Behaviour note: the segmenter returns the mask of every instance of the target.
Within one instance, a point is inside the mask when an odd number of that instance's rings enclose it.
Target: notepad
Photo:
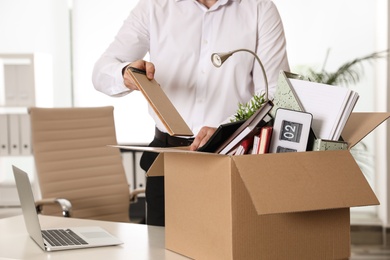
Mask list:
[[[332,140],[336,141],[339,140],[342,131],[359,97],[358,93],[350,89],[344,87],[336,86],[296,79],[289,79],[292,86],[302,106],[303,110],[312,114],[313,116],[312,128],[315,134],[318,139]]]
[[[149,80],[146,75],[145,71],[130,67],[127,67],[126,72],[131,76],[138,88],[144,96],[156,114],[164,125],[168,133],[172,136],[193,136],[193,133],[179,113],[169,99],[159,84],[156,80]]]

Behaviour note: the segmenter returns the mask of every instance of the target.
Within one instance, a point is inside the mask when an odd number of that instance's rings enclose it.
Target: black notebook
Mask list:
[[[198,151],[202,152],[206,152],[215,153],[218,147],[234,133],[245,121],[246,120],[240,120],[242,121],[238,121],[222,124],[218,127],[216,131],[210,138],[206,144],[199,148],[198,147]]]
[[[267,101],[248,119],[228,138],[217,148],[216,153],[223,154],[227,154],[243,140],[246,136],[250,134],[259,126],[265,125],[267,121],[271,118],[268,114],[273,106],[272,101]]]

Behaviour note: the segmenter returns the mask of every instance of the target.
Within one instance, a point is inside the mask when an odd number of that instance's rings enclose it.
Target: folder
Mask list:
[[[9,154],[12,155],[20,155],[20,132],[19,115],[17,114],[8,114],[8,118],[9,144]]]
[[[280,71],[277,84],[277,88],[274,95],[273,103],[274,105],[270,112],[270,114],[274,119],[278,108],[283,108],[298,111],[304,112],[303,107],[299,100],[297,95],[294,90],[291,84],[289,79],[303,79],[303,77],[299,75],[283,71]]]
[[[9,155],[9,143],[8,138],[9,140],[8,125],[8,118],[7,114],[0,114],[0,155],[4,156]]]
[[[19,114],[19,120],[20,126],[19,124],[20,136],[20,151],[21,155],[30,155],[32,154],[31,133],[30,118],[29,114]]]
[[[193,136],[192,132],[182,117],[171,102],[161,87],[156,80],[149,80],[146,75],[145,71],[130,67],[125,70],[132,78],[139,89],[147,100],[149,104],[152,108],[166,128],[166,129],[171,136]]]
[[[270,113],[275,118],[276,111],[279,107],[299,111],[313,113],[313,123],[311,136],[316,139],[335,141],[339,141],[341,137],[341,133],[358,99],[358,94],[351,90],[341,87],[333,86],[315,82],[311,82],[307,80],[302,76],[288,72],[280,71],[277,88],[274,97],[274,106]],[[327,94],[332,95],[332,97],[323,97]],[[323,104],[322,101],[329,101]],[[338,109],[331,111],[334,108]]]
[[[306,112],[310,112],[313,116],[312,128],[318,138],[322,139],[338,141],[341,135],[342,130],[344,127],[358,100],[359,96],[356,92],[348,88],[330,85],[321,83],[302,80],[291,79],[290,82],[293,86],[294,90],[303,106],[303,108]]]

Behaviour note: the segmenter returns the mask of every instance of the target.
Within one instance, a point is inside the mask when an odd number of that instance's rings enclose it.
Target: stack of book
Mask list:
[[[272,109],[273,105],[272,101],[267,101],[248,119],[227,139],[221,144],[215,152],[221,154],[231,154],[240,144],[245,138],[253,138],[254,134],[255,134],[257,129],[267,124],[271,119],[271,118],[268,114],[271,109]]]
[[[235,155],[252,154],[264,154],[269,152],[269,150],[272,134],[273,128],[271,125],[267,125],[260,128],[256,131],[255,130],[254,135],[249,135],[241,141],[237,148],[230,152],[231,153]]]

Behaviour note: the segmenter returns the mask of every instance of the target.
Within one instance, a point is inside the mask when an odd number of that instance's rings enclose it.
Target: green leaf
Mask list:
[[[238,104],[238,108],[235,115],[233,116],[234,118],[230,121],[233,122],[247,119],[251,116],[264,104],[265,100],[265,93],[261,94],[254,95],[251,99],[251,100],[244,104],[240,103]]]
[[[355,84],[359,82],[362,75],[363,75],[363,71],[362,62],[371,62],[374,60],[381,58],[386,58],[389,54],[389,50],[384,50],[386,51],[375,52],[365,56],[357,58],[351,61],[346,62],[339,67],[335,72],[328,72],[324,70],[325,64],[324,64],[323,68],[319,73],[310,68],[308,69],[307,76],[309,79],[313,81],[330,85],[343,85],[347,86],[351,84]]]

